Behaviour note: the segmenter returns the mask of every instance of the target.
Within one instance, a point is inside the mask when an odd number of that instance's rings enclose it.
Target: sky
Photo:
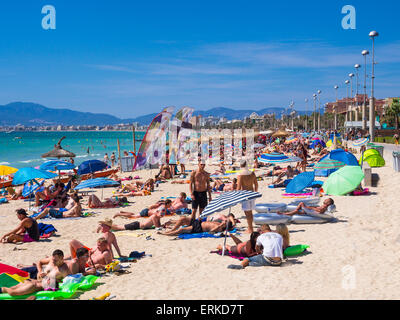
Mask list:
[[[368,35],[371,30],[377,30],[379,35],[375,40],[375,97],[400,97],[400,26],[398,22],[400,2],[387,0],[265,1],[207,0],[201,1],[69,0],[2,0],[0,4],[0,105],[18,101],[39,103],[51,108],[67,108],[80,111],[111,114],[125,119],[161,111],[164,106],[191,106],[198,110],[206,110],[216,107],[226,107],[234,109],[261,109],[267,107],[288,107],[292,99],[296,110],[312,109],[312,94],[321,89],[321,104],[335,100],[334,85],[338,85],[339,98],[347,95],[345,81],[350,73],[355,73],[354,64],[362,64],[359,73],[359,90],[363,91],[364,71],[364,58],[360,52],[367,48],[372,54],[372,41]],[[56,30],[42,29],[42,8],[50,4],[56,9]],[[356,29],[343,29],[342,20],[346,15],[341,12],[344,5],[353,5],[356,13]],[[371,72],[371,54],[367,58],[367,73]],[[367,89],[369,95],[371,78],[367,78]],[[310,99],[307,106],[304,98]],[[356,78],[353,87],[356,92]]]

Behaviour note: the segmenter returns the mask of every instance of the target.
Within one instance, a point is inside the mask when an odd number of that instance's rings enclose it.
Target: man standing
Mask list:
[[[257,192],[258,190],[258,185],[257,178],[254,172],[250,172],[247,167],[247,163],[246,160],[242,160],[241,165],[240,163],[241,169],[238,176],[237,190],[245,190]],[[255,199],[242,202],[242,209],[245,213],[248,225],[248,230],[247,228],[246,233],[253,233],[253,215],[252,210],[255,210]]]
[[[116,152],[112,152],[112,154],[110,158],[111,160],[111,167],[114,167],[116,158],[115,153]]]
[[[192,172],[190,179],[190,192],[192,200],[192,209],[191,220],[197,219],[196,218],[197,209],[199,208],[199,214],[200,216],[204,209],[207,206],[208,202],[212,200],[211,194],[210,179],[210,174],[204,170],[205,164],[199,162],[197,170]],[[207,202],[207,192],[209,197]]]
[[[109,159],[108,155],[109,154],[105,153],[104,160],[104,161],[108,166]]]

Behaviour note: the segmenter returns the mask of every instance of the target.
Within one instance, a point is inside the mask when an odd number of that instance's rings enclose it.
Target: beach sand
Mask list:
[[[310,254],[290,259],[280,267],[249,267],[244,270],[226,269],[229,264],[238,264],[238,260],[209,253],[222,243],[224,238],[211,238],[180,240],[157,234],[155,230],[141,230],[116,233],[119,245],[123,254],[127,255],[132,251],[144,251],[152,257],[147,256],[130,265],[129,274],[103,276],[97,282],[97,288],[75,296],[75,299],[89,299],[109,292],[118,299],[193,299],[197,300],[220,299],[260,299],[264,300],[277,299],[399,299],[400,232],[398,227],[400,223],[399,197],[400,173],[396,173],[393,168],[391,151],[385,150],[386,167],[373,168],[371,172],[379,174],[380,179],[378,187],[368,187],[373,194],[366,196],[332,196],[336,204],[338,222],[315,225],[289,225],[291,244],[309,244]],[[15,266],[19,264],[32,264],[57,249],[63,250],[66,256],[70,254],[68,244],[71,239],[77,239],[92,248],[100,234],[95,233],[98,221],[107,217],[112,218],[121,208],[88,210],[96,212],[95,216],[71,220],[44,220],[40,222],[53,224],[58,231],[55,236],[37,243],[19,244],[0,244],[0,262]],[[124,209],[137,213],[145,207],[154,203],[164,196],[177,196],[181,190],[189,194],[189,185],[173,184],[169,182],[161,184],[151,196],[130,198],[131,205]],[[14,229],[18,222],[14,210],[21,207],[27,208],[29,203],[20,200],[0,205],[0,235]],[[259,190],[263,195],[256,203],[279,201],[289,203],[290,199],[282,199],[282,190],[266,188],[272,178],[264,178],[259,184]],[[239,204],[231,210],[240,221],[239,227],[246,227],[247,223]],[[124,176],[138,174],[143,180],[156,174],[158,170],[148,170],[135,173],[125,173]],[[116,218],[113,223],[124,224],[134,221],[129,219]],[[104,189],[104,198],[110,196],[113,188]],[[143,233],[151,235],[154,240],[146,240],[146,235],[136,236]],[[207,172],[213,172],[217,167],[206,166]],[[246,241],[249,236],[242,232],[239,237]],[[96,190],[96,194],[101,198],[102,190]],[[82,207],[87,208],[87,196]],[[228,244],[234,244],[229,237]],[[256,174],[264,172],[260,168]],[[193,169],[193,165],[186,168]]]

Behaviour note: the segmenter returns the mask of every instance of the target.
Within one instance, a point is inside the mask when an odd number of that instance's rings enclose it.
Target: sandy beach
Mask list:
[[[231,270],[226,267],[239,261],[228,257],[223,257],[210,252],[223,242],[223,238],[214,238],[175,240],[171,237],[160,235],[154,230],[144,230],[116,232],[119,245],[123,254],[127,255],[132,251],[143,251],[153,256],[147,256],[130,265],[131,273],[118,276],[113,274],[102,276],[97,282],[98,288],[76,295],[75,299],[86,300],[109,292],[119,300],[138,299],[188,299],[192,300],[227,299],[239,300],[246,299],[268,300],[275,299],[397,299],[399,295],[400,234],[398,228],[400,221],[398,205],[400,174],[394,171],[391,150],[385,147],[386,166],[372,169],[380,178],[378,187],[369,187],[372,194],[365,196],[333,196],[338,211],[334,215],[338,218],[338,222],[313,225],[288,225],[291,244],[309,244],[310,254],[290,259],[280,267],[250,267],[243,270]],[[76,238],[89,247],[94,246],[99,235],[95,232],[98,221],[107,217],[112,218],[121,208],[107,209],[90,209],[85,211],[96,212],[94,216],[76,219],[57,219],[39,221],[53,224],[58,232],[49,239],[34,243],[0,245],[0,262],[15,266],[19,264],[30,264],[58,249],[69,255],[69,241]],[[189,194],[189,184],[161,183],[150,196],[130,198],[131,204],[123,210],[138,213],[145,207],[154,203],[162,197],[176,196],[182,191]],[[0,206],[0,235],[14,229],[18,222],[14,211],[19,208],[28,208],[28,202],[17,200]],[[291,202],[282,197],[282,189],[271,189],[267,187],[272,178],[264,178],[259,184],[259,191],[263,196],[256,202]],[[239,227],[247,227],[241,205],[233,207],[232,212],[240,221]],[[156,169],[136,172],[143,180],[156,174]],[[124,224],[134,221],[119,217],[113,220],[117,224]],[[105,188],[104,198],[111,196],[113,188]],[[248,234],[240,233],[239,238],[247,241]],[[217,167],[206,166],[207,172],[213,172]],[[87,209],[87,197],[83,197],[83,207]],[[266,169],[257,169],[255,174],[260,175]],[[102,191],[96,189],[95,193],[101,198]],[[161,219],[177,219],[177,215]],[[146,240],[146,235],[151,235],[152,240]],[[123,176],[133,175],[124,172]],[[195,169],[193,165],[186,169]],[[228,238],[228,244],[234,243]]]

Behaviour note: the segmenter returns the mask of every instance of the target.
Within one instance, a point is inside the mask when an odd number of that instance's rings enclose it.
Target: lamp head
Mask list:
[[[380,35],[379,34],[377,31],[371,31],[369,34],[369,36],[373,38]]]
[[[349,84],[350,82],[351,81],[347,80],[346,79],[345,84]]]
[[[338,89],[339,87],[340,86],[336,85],[335,84],[334,89]]]
[[[317,93],[320,94],[321,94],[321,90],[318,90]]]
[[[354,75],[355,74],[351,73],[349,75],[350,78],[354,77]]]
[[[363,50],[362,52],[362,56],[363,55],[365,56],[369,54],[369,51],[367,50]]]
[[[360,64],[356,64],[354,67],[357,69],[361,67],[361,65]]]

